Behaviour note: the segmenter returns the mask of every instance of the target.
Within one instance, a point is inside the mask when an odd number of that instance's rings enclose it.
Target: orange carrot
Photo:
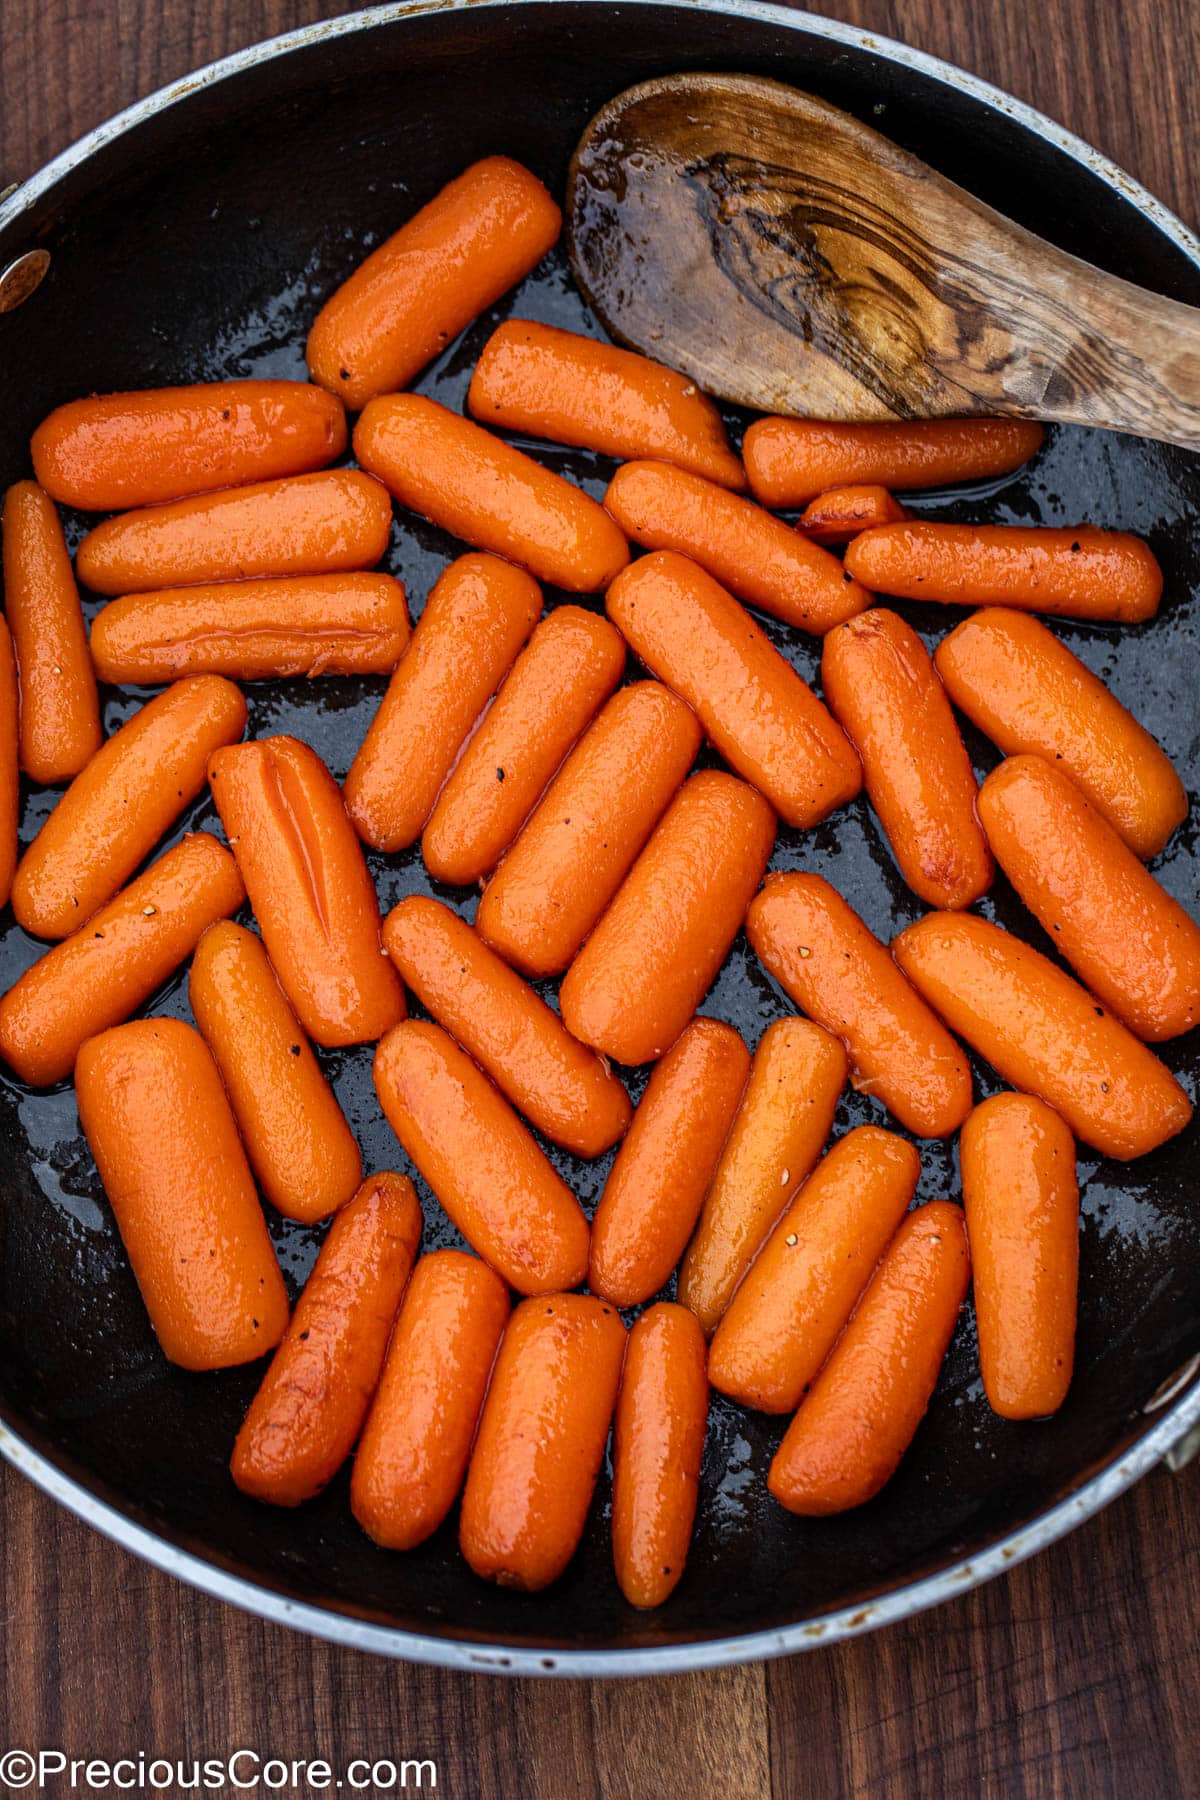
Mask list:
[[[895,1473],[928,1407],[968,1285],[971,1264],[960,1210],[945,1201],[932,1201],[911,1214],[902,1225],[844,1333],[784,1437],[771,1466],[767,1484],[775,1498],[792,1513],[816,1516],[838,1513],[865,1503],[880,1491]]]
[[[656,552],[635,563],[610,589],[606,602],[609,613],[642,661],[694,708],[710,740],[736,771],[760,790],[788,824],[809,828],[859,792],[863,776],[856,752],[826,709],[734,599],[696,565],[670,552]]]
[[[947,1137],[960,1126],[972,1106],[972,1086],[968,1062],[946,1030],[897,969],[888,952],[830,884],[817,874],[773,874],[749,909],[746,936],[759,959],[796,1004],[847,1046],[855,1089],[878,1096],[903,1126],[920,1137]]]
[[[11,892],[17,922],[34,935],[59,939],[76,930],[112,898],[203,787],[210,754],[240,738],[246,722],[245,700],[234,684],[216,676],[186,679],[142,707],[109,739],[74,780],[18,863]]]
[[[749,901],[763,876],[774,842],[775,816],[756,791],[722,771],[698,772],[685,783],[613,901],[565,976],[559,993],[562,1016],[571,1033],[621,1064],[634,1065],[657,1059],[674,1043],[710,986],[744,918]]]
[[[1124,1161],[1145,1154],[1183,1129],[1192,1115],[1191,1102],[1166,1067],[1077,983],[1038,952],[995,925],[973,915],[933,913],[907,928],[893,943],[893,955],[903,971],[949,1026],[988,1060],[1005,1081],[1044,1100],[1062,1116],[1077,1137],[1103,1153]]]
[[[483,893],[475,921],[480,936],[516,967],[533,977],[560,973],[570,962],[619,887],[684,778],[699,748],[701,733],[695,717],[683,702],[655,682],[640,682],[623,689],[610,700],[566,761]]]
[[[460,1547],[476,1575],[531,1592],[546,1587],[562,1573],[579,1543],[604,1451],[618,1391],[626,1337],[619,1315],[607,1304],[588,1296],[562,1294],[524,1302],[516,1309],[500,1347],[467,1478],[460,1524]]]
[[[555,244],[561,227],[561,212],[545,188],[530,171],[508,157],[492,156],[469,166],[371,254],[325,303],[312,327],[307,344],[307,361],[313,380],[335,393],[353,410],[361,409],[372,396],[404,387],[474,319],[520,281]]]
[[[753,493],[764,504],[780,510],[804,505],[826,491],[849,484],[878,484],[907,491],[961,484],[1012,472],[1035,454],[1043,442],[1043,427],[1034,421],[993,419],[947,419],[854,424],[770,417],[753,422],[746,434],[742,453]]]
[[[458,1250],[439,1250],[418,1260],[391,1340],[384,1369],[355,1457],[350,1500],[356,1519],[374,1541],[389,1550],[410,1550],[429,1537],[445,1518],[461,1488],[495,1356],[511,1311],[508,1290],[480,1259]]]
[[[216,1060],[252,1166],[267,1201],[285,1216],[312,1225],[349,1201],[362,1181],[362,1160],[356,1141],[285,996],[260,940],[242,926],[224,922],[206,931],[197,948],[190,975],[189,998],[196,1022]]]
[[[1039,1418],[1055,1412],[1065,1399],[1072,1375],[1076,1321],[1079,1244],[1079,1202],[1074,1143],[1065,1122],[1043,1102],[1031,1096],[1004,1093],[982,1102],[963,1127],[960,1143],[963,1195],[973,1268],[981,1372],[990,1406],[1009,1419]]]
[[[811,542],[824,545],[843,545],[864,530],[877,525],[899,523],[911,516],[884,486],[870,484],[845,485],[826,491],[808,503],[796,527]]]
[[[8,903],[18,856],[19,774],[18,684],[11,637],[6,621],[0,615],[0,908]]]
[[[0,1000],[0,1054],[28,1086],[47,1087],[69,1077],[84,1040],[128,1019],[189,955],[201,936],[213,923],[237,911],[246,896],[234,859],[212,836],[202,833],[186,836],[74,933],[33,964]]]
[[[529,576],[494,557],[468,554],[449,565],[432,589],[408,649],[354,759],[343,787],[347,810],[361,838],[391,853],[407,847],[420,834],[457,756],[487,702],[515,660],[541,612],[541,592]]]
[[[100,748],[102,737],[96,682],[79,598],[57,509],[35,482],[22,481],[8,489],[2,514],[4,598],[19,677],[20,765],[36,782],[50,784],[71,780]]]
[[[490,872],[517,835],[564,758],[621,679],[627,661],[624,640],[607,621],[578,607],[563,605],[538,625],[447,781],[424,831],[421,853],[433,879],[466,886]]]
[[[377,895],[336,785],[323,762],[308,746],[291,737],[273,737],[219,751],[209,761],[209,779],[223,827],[237,861],[272,964],[308,1035],[327,1048],[374,1040],[405,1015],[403,991],[382,949]]]
[[[406,1176],[384,1173],[370,1177],[332,1222],[283,1340],[248,1411],[236,1441],[230,1466],[236,1486],[254,1498],[273,1505],[295,1507],[316,1496],[331,1481],[354,1447],[380,1376],[392,1327],[416,1254],[422,1227],[421,1211],[412,1182]]]
[[[750,1068],[749,1054],[739,1034],[730,1026],[710,1018],[697,1018],[687,1027],[653,1071],[626,1138],[616,1158],[593,1220],[588,1284],[595,1293],[621,1307],[639,1305],[662,1288],[679,1261],[694,1226],[738,1106]]]
[[[639,1317],[629,1336],[614,1424],[612,1535],[616,1578],[627,1601],[641,1609],[664,1604],[682,1575],[689,1548],[696,1509],[709,1399],[704,1338],[693,1315],[681,1306],[661,1302]]]
[[[287,1295],[231,1110],[210,1052],[193,1028],[173,1019],[156,1018],[122,1024],[87,1040],[79,1052],[75,1074],[79,1114],[155,1332],[167,1359],[188,1370],[212,1370],[255,1360],[277,1346],[289,1321]]]
[[[377,1049],[373,1066],[376,1090],[390,1126],[451,1219],[471,1245],[513,1287],[524,1294],[542,1294],[576,1286],[584,1279],[588,1258],[589,1228],[579,1203],[492,1083],[437,1025],[410,1020],[390,1030]]]
[[[34,432],[30,449],[38,481],[56,502],[88,511],[116,511],[152,505],[200,493],[309,472],[334,462],[347,447],[346,421],[341,403],[318,387],[287,380],[236,380],[88,397],[59,407]]]

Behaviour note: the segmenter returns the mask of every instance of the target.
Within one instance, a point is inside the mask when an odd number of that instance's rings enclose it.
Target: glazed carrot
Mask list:
[[[562,1573],[579,1543],[604,1451],[618,1391],[626,1334],[618,1314],[607,1304],[589,1296],[562,1294],[519,1304],[501,1343],[465,1486],[460,1526],[460,1547],[476,1575],[531,1592],[545,1587]]]
[[[306,355],[313,380],[340,396],[351,410],[360,410],[372,396],[404,387],[468,325],[527,274],[556,242],[561,226],[561,212],[541,182],[526,168],[505,156],[493,156],[475,163],[444,188],[366,259],[323,306],[309,334]]]
[[[881,1490],[896,1471],[928,1407],[969,1284],[970,1262],[961,1211],[946,1201],[932,1201],[905,1219],[854,1315],[784,1437],[767,1477],[770,1491],[791,1513],[816,1516],[838,1513],[865,1503]]]
[[[96,683],[79,596],[57,510],[47,494],[34,482],[22,480],[7,490],[2,513],[4,600],[19,677],[19,726],[20,766],[39,784],[66,782],[76,775],[101,746],[102,734]]]
[[[1013,1086],[1047,1101],[1065,1120],[1076,1136],[1102,1153],[1124,1161],[1143,1155],[1179,1132],[1191,1117],[1192,1105],[1174,1077],[1155,1056],[1069,976],[1034,949],[989,922],[972,915],[931,913],[902,932],[891,947],[897,963],[932,1007]]]
[[[715,1387],[744,1405],[774,1414],[795,1410],[816,1377],[912,1199],[920,1171],[918,1152],[907,1141],[874,1126],[861,1126],[841,1138],[818,1165],[780,1219],[725,1311],[710,1346],[709,1377]]]
[[[991,1097],[975,1109],[963,1127],[960,1143],[963,1197],[972,1259],[981,1372],[990,1406],[1009,1419],[1039,1418],[1055,1412],[1065,1399],[1072,1375],[1076,1321],[1079,1245],[1079,1201],[1074,1144],[1069,1129],[1055,1111],[1033,1096],[1005,1093]]]
[[[477,362],[468,393],[468,409],[482,424],[595,451],[617,459],[656,458],[728,488],[744,489],[746,479],[739,460],[730,447],[716,406],[685,376],[643,356],[548,325],[525,319],[506,321],[494,331]]]
[[[750,1068],[750,1057],[740,1036],[732,1027],[712,1018],[697,1018],[688,1025],[654,1070],[611,1171],[593,1219],[588,1284],[593,1292],[621,1307],[639,1305],[661,1289],[677,1265],[693,1229],[740,1100]]]
[[[97,617],[91,632],[91,652],[99,679],[115,684],[168,682],[190,674],[219,674],[242,681],[303,676],[392,673],[408,644],[409,628],[403,585],[390,575],[368,572],[289,577],[195,586],[129,595],[110,602]]]
[[[370,1177],[333,1220],[286,1332],[239,1431],[229,1468],[237,1486],[258,1501],[293,1508],[316,1496],[336,1474],[354,1447],[379,1380],[395,1317],[416,1255],[422,1228],[421,1211],[412,1182],[403,1175],[384,1173]]]
[[[260,939],[243,927],[226,921],[207,930],[196,949],[189,980],[189,1000],[197,1024],[216,1060],[253,1169],[266,1200],[285,1216],[312,1225],[348,1202],[362,1180],[362,1159],[352,1133],[271,966]]]
[[[415,1268],[390,1343],[384,1370],[355,1455],[350,1501],[356,1519],[373,1540],[388,1550],[409,1550],[425,1540],[444,1520],[461,1488],[496,1352],[510,1314],[509,1292],[491,1269],[476,1257],[457,1250],[439,1250],[420,1258]]]
[[[78,928],[111,899],[203,787],[210,754],[242,737],[247,712],[241,692],[230,682],[216,676],[187,679],[143,706],[107,741],[72,783],[18,863],[11,894],[17,922],[34,935],[60,939]]]
[[[775,817],[757,792],[720,770],[698,772],[684,784],[613,901],[566,974],[559,993],[562,1016],[571,1033],[621,1064],[635,1065],[657,1059],[674,1043],[712,982],[744,918],[748,904],[765,871],[774,841]]]
[[[209,781],[222,823],[237,861],[273,967],[307,1034],[323,1047],[374,1041],[405,1015],[403,991],[381,946],[379,909],[374,887],[335,782],[316,752],[293,737],[273,737],[219,751],[209,761]]]
[[[911,521],[867,530],[853,540],[846,550],[845,566],[860,581],[874,589],[904,598],[966,606],[998,606],[1078,618],[1140,622],[1155,616],[1162,593],[1162,571],[1147,544],[1131,534],[1080,526],[1069,528],[964,525]]]
[[[538,625],[447,781],[425,829],[422,842],[423,859],[433,879],[465,886],[490,872],[517,835],[567,753],[620,681],[626,662],[625,642],[607,621],[578,607],[563,605]]]
[[[612,1538],[617,1581],[626,1599],[637,1608],[651,1608],[663,1604],[680,1580],[690,1544],[697,1502],[709,1398],[704,1337],[693,1315],[682,1306],[661,1302],[640,1317],[629,1334],[614,1425]]]
[[[977,783],[948,699],[928,653],[916,632],[893,612],[875,607],[827,635],[821,660],[824,696],[862,759],[866,790],[908,886],[931,906],[952,909],[973,903],[991,886],[995,867],[975,810]]]
[[[531,577],[496,558],[468,554],[448,566],[432,589],[406,652],[349,770],[343,789],[347,810],[360,836],[371,845],[392,852],[405,848],[420,834],[454,761],[488,701],[514,661],[541,613],[541,594]]]
[[[850,484],[878,484],[907,491],[961,484],[1009,473],[1035,455],[1043,441],[1042,425],[1025,420],[959,419],[850,424],[771,417],[755,421],[745,434],[743,456],[752,491],[763,504],[779,510],[802,506],[828,490]]]
[[[74,1074],[80,1118],[157,1338],[168,1360],[188,1370],[211,1370],[253,1361],[278,1345],[289,1320],[286,1291],[229,1104],[211,1055],[197,1032],[177,1019],[155,1018],[122,1024],[87,1040],[80,1050]]]
[[[824,545],[841,545],[847,543],[861,531],[878,525],[902,522],[911,516],[884,486],[868,484],[840,486],[824,492],[808,503],[796,527],[811,542]]]
[[[943,1026],[899,972],[888,953],[844,899],[817,874],[778,873],[771,875],[746,916],[747,937],[757,956],[797,1005],[845,1044],[850,1059],[852,1084],[859,1091],[877,1095],[904,1127],[920,1137],[947,1137],[960,1126],[973,1103],[968,1061]]]
[[[698,564],[740,600],[800,628],[819,635],[868,606],[870,595],[846,575],[838,560],[753,503],[694,475],[660,462],[630,462],[618,470],[607,491],[604,504],[628,537],[649,550],[677,552]]]
[[[606,598],[608,612],[642,661],[694,708],[709,739],[736,771],[758,788],[787,823],[801,828],[813,825],[860,792],[863,777],[856,752],[826,709],[734,599],[695,564],[670,552],[656,552],[638,561],[614,583]]]
[[[698,1226],[681,1266],[677,1298],[697,1316],[706,1335],[712,1334],[739,1284],[776,1222],[810,1174],[825,1146],[848,1071],[846,1054],[839,1040],[807,1020],[788,1018],[770,1025],[758,1045],[743,1098],[708,1192]]]
[[[457,914],[433,899],[412,894],[390,912],[383,929],[383,943],[399,973],[424,1008],[477,1062],[518,1110],[547,1137],[583,1158],[598,1157],[624,1134],[632,1115],[628,1095],[603,1060],[571,1037],[558,1016]]]
[[[1038,753],[1064,770],[1143,861],[1155,856],[1187,814],[1189,801],[1184,785],[1163,750],[1108,689],[1050,630],[1028,615],[997,608],[973,614],[940,642],[933,660],[954,703],[1007,755]]]
[[[33,964],[0,1000],[0,1054],[28,1086],[47,1087],[69,1077],[84,1040],[128,1019],[190,954],[202,934],[218,920],[228,917],[244,902],[245,892],[233,858],[212,836],[203,833],[186,836],[74,933]]]
[[[8,902],[18,855],[19,771],[18,685],[11,637],[6,621],[0,615],[0,908]]]
[[[335,461],[347,447],[346,421],[340,402],[316,386],[288,380],[236,380],[88,397],[59,407],[34,431],[30,449],[38,481],[56,502],[88,511],[117,511],[143,507],[207,492],[309,472]]]
[[[629,560],[628,545],[609,515],[583,491],[471,421],[422,396],[392,394],[369,402],[354,430],[354,450],[362,466],[379,477],[401,504],[478,549],[496,554],[528,569],[537,579],[574,592],[600,593]]]
[[[569,756],[483,893],[474,922],[481,937],[517,968],[534,977],[560,973],[567,966],[610,902],[687,773],[701,742],[700,726],[687,706],[660,684],[641,681],[616,693]]]
[[[576,1286],[584,1279],[588,1253],[588,1224],[578,1202],[493,1084],[436,1024],[410,1020],[393,1028],[378,1046],[374,1061],[375,1085],[384,1113],[397,1137],[462,1235],[509,1285],[526,1294],[542,1294]]]

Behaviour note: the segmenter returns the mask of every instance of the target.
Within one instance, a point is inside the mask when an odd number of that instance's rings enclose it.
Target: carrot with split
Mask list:
[[[298,1302],[292,1320],[239,1431],[229,1467],[235,1483],[245,1494],[274,1506],[297,1507],[322,1492],[353,1450],[380,1376],[395,1317],[416,1255],[422,1228],[421,1211],[412,1182],[406,1176],[384,1173],[370,1177],[335,1217]]]
[[[18,856],[19,775],[18,683],[11,636],[6,620],[0,615],[0,908],[8,903]]]
[[[197,1032],[177,1020],[157,1018],[121,1024],[84,1042],[74,1070],[79,1115],[156,1335],[167,1360],[192,1371],[213,1370],[253,1361],[277,1346],[289,1321],[286,1291],[231,1110],[213,1059]]]
[[[682,1575],[690,1544],[697,1503],[709,1399],[704,1338],[693,1315],[683,1307],[663,1302],[641,1315],[629,1334],[614,1424],[612,1529],[614,1562],[618,1583],[629,1604],[646,1609],[664,1604]]]
[[[355,1518],[373,1540],[387,1550],[410,1550],[428,1538],[444,1520],[461,1489],[496,1353],[510,1315],[510,1295],[500,1279],[483,1261],[460,1250],[439,1250],[420,1258],[415,1268],[389,1346],[385,1366],[355,1456],[350,1501]]]
[[[905,1219],[849,1324],[784,1437],[771,1466],[767,1484],[774,1497],[791,1512],[812,1517],[839,1513],[871,1500],[894,1475],[927,1409],[970,1281],[970,1260],[961,1211],[946,1201],[932,1201]]]
[[[906,491],[956,485],[1010,473],[1034,456],[1043,442],[1044,428],[1035,421],[992,419],[950,419],[853,424],[771,417],[755,421],[747,431],[742,452],[752,492],[764,504],[780,510],[803,506],[826,491],[850,484],[877,484]]]
[[[6,613],[19,676],[20,703],[19,714],[20,765],[36,782],[52,784],[72,779],[99,749],[102,735],[96,683],[81,606],[60,521],[54,503],[36,483],[23,480],[7,490],[2,517],[4,594]]]
[[[874,526],[902,522],[911,516],[884,486],[869,484],[840,486],[822,493],[808,503],[796,527],[810,542],[823,545],[844,545],[861,532]]]

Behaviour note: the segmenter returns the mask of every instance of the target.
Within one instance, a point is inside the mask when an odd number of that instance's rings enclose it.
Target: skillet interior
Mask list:
[[[345,1478],[300,1514],[278,1514],[239,1497],[226,1476],[228,1448],[260,1371],[196,1378],[168,1368],[155,1348],[67,1091],[33,1097],[0,1075],[0,1412],[12,1427],[129,1515],[213,1562],[288,1596],[417,1631],[518,1646],[647,1647],[783,1626],[833,1606],[858,1604],[1026,1522],[1132,1439],[1146,1398],[1200,1343],[1200,1228],[1189,1180],[1196,1130],[1129,1170],[1085,1155],[1079,1372],[1058,1419],[1022,1429],[992,1418],[978,1385],[972,1318],[963,1316],[932,1412],[900,1474],[878,1502],[841,1520],[800,1524],[768,1501],[762,1478],[781,1428],[715,1400],[697,1536],[686,1576],[666,1609],[647,1618],[624,1606],[610,1575],[603,1482],[583,1550],[558,1586],[536,1599],[499,1592],[473,1579],[457,1555],[452,1525],[407,1558],[376,1552],[349,1519]],[[105,148],[37,206],[35,236],[53,251],[52,272],[32,302],[0,322],[7,402],[0,419],[0,483],[27,474],[27,434],[53,404],[90,390],[254,374],[302,375],[303,332],[318,300],[394,225],[472,158],[502,149],[529,163],[560,193],[570,147],[595,107],[627,83],[684,66],[738,68],[790,80],[860,114],[947,174],[1065,247],[1176,297],[1200,302],[1200,272],[1141,213],[1068,155],[999,111],[892,61],[759,17],[726,17],[677,6],[534,5],[437,12],[314,43],[195,94]],[[915,510],[1023,522],[1098,522],[1147,534],[1168,574],[1162,618],[1141,632],[1064,625],[1063,635],[1157,734],[1194,790],[1200,771],[1197,694],[1200,557],[1190,519],[1200,498],[1200,460],[1160,446],[1062,429],[1030,471],[967,499],[920,499]],[[822,869],[884,937],[918,914],[861,799],[810,835],[782,830],[772,866]],[[250,689],[252,733],[297,730],[343,775],[383,683],[320,682]],[[496,319],[514,312],[592,331],[560,255],[456,344],[420,388],[459,406],[478,350]],[[752,1043],[788,1007],[739,941],[703,1010],[731,1019]],[[367,1049],[324,1058],[372,1167],[405,1166],[372,1096]],[[455,548],[440,532],[408,519],[396,525],[387,564],[405,578],[414,614]],[[1189,820],[1156,871],[1193,911],[1200,903],[1197,832]],[[429,885],[413,854],[371,858],[384,904]],[[314,1257],[318,1234],[272,1219],[285,1271],[298,1284]],[[39,950],[0,915],[0,985],[6,986]],[[547,462],[601,493],[609,466],[576,452],[538,448]],[[921,1196],[957,1192],[953,1154],[926,1145]],[[1047,947],[1002,881],[982,909]],[[554,1155],[590,1209],[608,1167]],[[820,646],[779,626],[770,635],[811,679]],[[1167,1046],[1167,1060],[1194,1093],[1200,1047]],[[904,607],[931,643],[959,616]],[[836,1128],[884,1116],[875,1102],[850,1096]],[[24,840],[45,816],[51,795],[25,794]],[[182,978],[157,997],[153,1011],[187,1014]],[[145,695],[105,695],[110,730]],[[426,1245],[456,1241],[432,1205]],[[216,825],[202,800],[180,826]],[[471,915],[462,891],[432,889]],[[972,739],[981,770],[995,754]]]

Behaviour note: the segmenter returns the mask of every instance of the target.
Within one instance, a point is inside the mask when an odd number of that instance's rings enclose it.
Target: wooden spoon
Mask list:
[[[711,394],[758,410],[841,420],[1009,414],[1095,425],[1200,449],[1200,311],[1135,287],[1066,254],[1011,222],[841,110],[769,79],[735,75],[687,74],[640,83],[608,102],[587,127],[571,163],[568,198],[570,254],[578,282],[612,337],[688,374]]]

